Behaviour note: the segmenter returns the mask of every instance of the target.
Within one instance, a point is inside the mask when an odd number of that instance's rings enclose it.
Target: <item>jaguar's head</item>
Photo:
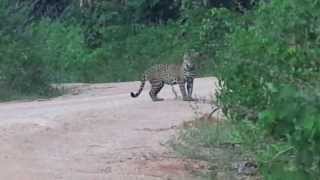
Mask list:
[[[194,71],[195,69],[195,62],[198,57],[200,57],[200,53],[197,52],[193,49],[190,50],[184,54],[183,59],[183,64],[185,69],[190,71]]]

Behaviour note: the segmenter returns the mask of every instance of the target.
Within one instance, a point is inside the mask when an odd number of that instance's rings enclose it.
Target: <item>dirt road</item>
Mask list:
[[[177,158],[165,144],[176,131],[176,127],[184,121],[190,120],[194,115],[190,107],[192,103],[175,100],[170,86],[166,86],[158,96],[165,98],[165,101],[155,103],[151,101],[145,89],[139,98],[130,98],[129,93],[137,90],[140,82],[131,82],[127,83],[112,83],[108,84],[76,85],[73,91],[74,95],[68,95],[44,101],[18,102],[0,103],[0,180],[7,180],[133,180],[138,179],[145,180],[172,179],[194,179],[185,168],[188,161]],[[216,80],[212,78],[203,78],[195,80],[194,94],[200,96],[209,98],[214,90]],[[199,107],[201,111],[209,111],[210,106],[203,102]]]

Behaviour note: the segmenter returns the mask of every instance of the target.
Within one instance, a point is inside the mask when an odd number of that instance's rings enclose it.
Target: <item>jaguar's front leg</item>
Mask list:
[[[192,98],[193,86],[193,84],[194,78],[190,77],[189,78],[188,77],[186,81],[187,85],[187,92],[188,94],[187,95],[191,98]]]
[[[189,96],[187,95],[185,87],[185,83],[183,82],[178,82],[179,86],[182,96],[182,97],[184,101],[192,101],[193,99]]]

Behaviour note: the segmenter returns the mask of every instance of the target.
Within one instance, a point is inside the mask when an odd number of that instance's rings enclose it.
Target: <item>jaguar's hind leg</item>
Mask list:
[[[153,101],[160,101],[164,100],[162,98],[158,98],[157,95],[163,87],[164,86],[164,82],[162,81],[150,81],[151,85],[151,89],[149,93],[150,96]]]

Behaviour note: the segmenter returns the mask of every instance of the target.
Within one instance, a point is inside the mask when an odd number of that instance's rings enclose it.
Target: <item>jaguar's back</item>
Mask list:
[[[193,59],[192,59],[190,54],[185,54],[183,58],[183,64],[157,64],[152,66],[146,70],[143,74],[141,82],[142,82],[138,92],[136,93],[131,92],[131,97],[135,97],[139,96],[142,91],[145,84],[145,81],[149,81],[151,85],[151,89],[149,94],[153,101],[157,101],[164,100],[157,97],[157,95],[165,84],[173,85],[178,84],[184,101],[185,100],[191,100],[192,86],[193,88],[194,69]],[[186,93],[185,88],[186,82],[187,85],[188,94]]]
[[[181,65],[175,64],[156,64],[148,69],[144,74],[145,78],[145,80],[154,81],[158,80],[170,85],[175,84],[180,80],[183,80],[183,71],[181,67]]]

